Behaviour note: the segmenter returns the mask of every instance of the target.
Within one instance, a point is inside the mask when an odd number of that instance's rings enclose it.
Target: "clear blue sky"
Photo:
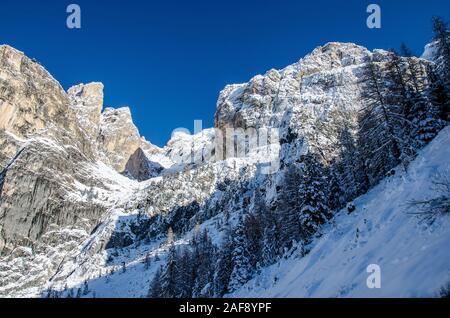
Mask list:
[[[416,54],[421,54],[423,46],[431,37],[430,19],[434,14],[449,19],[450,1],[446,0],[343,0],[339,1],[309,0],[207,0],[127,0],[44,0],[0,0],[0,43],[9,44],[41,62],[65,88],[81,82],[102,81],[105,85],[105,105],[116,107],[126,105],[131,107],[135,123],[146,138],[159,145],[165,144],[174,128],[185,127],[192,131],[194,119],[202,119],[206,128],[212,126],[218,93],[226,84],[245,82],[255,75],[273,68],[281,68],[297,61],[315,47],[330,41],[354,42],[372,48],[398,48],[402,41],[406,42]],[[66,6],[71,3],[80,4],[82,11],[82,30],[70,30],[66,28]],[[365,22],[367,17],[366,8],[369,3],[381,4],[382,11],[382,28],[378,30],[368,29]]]

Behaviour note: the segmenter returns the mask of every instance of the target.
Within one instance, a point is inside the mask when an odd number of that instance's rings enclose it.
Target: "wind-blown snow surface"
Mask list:
[[[357,210],[349,215],[347,210],[342,210],[323,230],[324,235],[314,241],[311,251],[303,258],[294,255],[266,269],[232,296],[241,297],[430,297],[437,296],[440,288],[450,279],[450,216],[440,217],[430,226],[417,216],[407,214],[414,211],[406,204],[409,200],[427,198],[437,195],[430,190],[433,175],[450,167],[450,127],[446,127],[430,145],[423,150],[405,174],[398,169],[396,176],[386,179],[382,183],[354,201]],[[368,289],[366,282],[369,275],[366,271],[368,264],[378,264],[381,268],[381,289]]]

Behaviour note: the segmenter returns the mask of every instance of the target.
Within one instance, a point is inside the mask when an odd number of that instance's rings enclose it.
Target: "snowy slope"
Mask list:
[[[430,227],[419,216],[413,216],[407,213],[412,211],[405,203],[413,199],[433,198],[433,193],[430,189],[432,176],[439,172],[450,168],[450,127],[446,127],[431,144],[424,149],[410,167],[408,173],[397,171],[397,175],[386,180],[366,194],[355,200],[356,211],[348,215],[347,210],[342,210],[323,230],[324,235],[316,240],[308,255],[300,259],[294,255],[288,259],[263,270],[261,274],[232,295],[238,297],[428,297],[437,296],[440,288],[450,279],[450,216],[441,217]],[[365,270],[369,264],[378,264],[381,268],[381,289],[369,289],[365,283],[369,275]]]
[[[450,256],[448,252],[450,241],[450,218],[446,217],[437,220],[431,227],[418,217],[408,214],[409,210],[405,204],[408,200],[426,198],[434,194],[429,190],[431,177],[437,172],[450,168],[450,127],[446,127],[430,145],[426,147],[412,164],[407,174],[397,170],[397,176],[387,179],[368,193],[354,200],[357,210],[349,215],[347,210],[342,210],[322,230],[323,236],[313,241],[311,250],[307,256],[301,259],[295,251],[289,259],[283,259],[274,265],[264,269],[259,275],[229,297],[414,297],[437,296],[439,290],[450,278]],[[69,292],[75,295],[79,289],[83,290],[83,282],[88,281],[89,293],[80,297],[145,297],[151,280],[159,266],[164,266],[168,248],[165,239],[115,250],[113,261],[107,261],[113,250],[96,249],[108,237],[107,233],[120,223],[127,224],[127,218],[131,221],[136,217],[135,212],[130,214],[121,209],[115,209],[107,216],[98,230],[84,243],[75,257],[61,268],[50,286],[56,290],[67,290],[60,296],[67,297]],[[381,268],[381,289],[369,289],[365,286],[368,275],[365,270],[369,264],[378,264]],[[220,219],[219,215],[199,225],[201,229],[208,229],[215,244],[220,242],[223,231],[217,229],[216,222]],[[187,244],[194,231],[190,231],[176,240],[175,244],[179,246]],[[36,290],[28,290],[20,296],[46,296]],[[141,187],[157,182],[160,177],[141,183]],[[146,269],[145,260],[147,254],[151,264]]]

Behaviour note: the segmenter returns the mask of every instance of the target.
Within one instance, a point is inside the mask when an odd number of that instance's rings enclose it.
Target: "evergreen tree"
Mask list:
[[[439,74],[444,80],[446,85],[449,82],[448,75],[450,71],[450,32],[448,28],[448,24],[441,18],[437,17],[433,17],[432,21],[433,23],[433,31],[434,35],[433,39],[436,41],[437,55],[438,60],[436,62],[437,66],[437,70]]]
[[[196,272],[194,285],[192,295],[193,293],[193,297],[212,297],[213,291],[212,287],[212,283],[214,272],[214,264],[213,259],[215,250],[211,240],[206,229],[201,234],[194,238],[193,243],[193,252],[195,263],[195,268]]]
[[[260,209],[258,212],[252,213],[247,214],[244,220],[245,233],[245,237],[247,241],[248,248],[250,259],[250,265],[252,269],[257,269],[257,264],[261,261],[262,255],[262,234],[263,230],[262,225],[262,221],[263,215]]]
[[[411,99],[413,103],[412,113],[414,114],[412,118],[413,127],[412,130],[411,135],[417,143],[419,147],[423,147],[433,139],[438,133],[442,127],[441,121],[439,119],[439,114],[437,110],[426,96],[422,93],[414,93],[414,91],[411,95]]]
[[[162,292],[161,297],[164,298],[172,298],[176,297],[177,287],[176,275],[177,271],[178,261],[178,255],[175,246],[172,244],[169,249],[166,265],[165,271],[161,274],[161,288]]]
[[[410,92],[420,92],[423,85],[423,70],[420,64],[413,59],[411,53],[404,43],[402,49],[403,54],[407,55],[406,61],[402,60],[393,48],[389,53],[386,68],[387,73],[385,81],[386,81],[385,98],[386,106],[389,111],[392,130],[399,148],[400,154],[399,160],[406,165],[414,159],[417,149],[412,132],[414,127],[414,123],[412,117],[415,111],[414,107],[416,102],[411,96],[415,96]],[[412,83],[412,88],[409,87],[408,82]]]
[[[228,229],[223,243],[217,253],[217,261],[215,265],[214,278],[214,297],[221,297],[229,292],[228,286],[229,286],[231,274],[233,267],[233,259],[232,261],[233,253],[233,244],[231,234],[229,229]]]
[[[405,159],[409,162],[416,153],[416,149],[424,146],[436,136],[442,127],[441,121],[439,119],[439,110],[427,95],[425,84],[430,81],[431,76],[427,78],[427,73],[421,62],[413,57],[411,51],[407,48],[405,44],[402,44],[402,54],[406,57],[408,73],[406,84],[406,96],[403,97],[404,103],[408,105],[409,112],[404,113],[409,122],[408,130],[409,134],[405,134],[401,140],[403,145],[410,146],[408,155]],[[411,137],[410,141],[407,137]]]
[[[433,67],[430,64],[427,68],[427,72],[429,80],[428,94],[430,101],[435,107],[443,124],[450,121],[450,101],[447,90],[443,82],[437,75]]]
[[[162,288],[162,269],[163,268],[159,267],[155,274],[154,278],[153,278],[149,288],[148,297],[151,298],[158,298],[162,297],[163,293]]]
[[[276,211],[280,226],[280,248],[282,249],[286,248],[289,249],[292,245],[293,240],[298,240],[300,237],[300,229],[299,212],[301,204],[299,193],[299,185],[301,178],[300,171],[296,164],[293,164],[288,166],[284,174],[283,185],[277,199],[277,206]]]
[[[84,281],[83,288],[83,293],[81,294],[86,295],[89,293],[89,287],[87,281]]]
[[[242,218],[238,224],[235,230],[233,240],[233,248],[232,257],[233,269],[231,273],[229,286],[228,289],[231,292],[235,291],[248,281],[251,277],[252,272],[251,267],[251,258],[249,254],[248,242],[246,238],[245,232],[244,219]]]
[[[329,174],[330,174],[330,180],[328,192],[329,193],[328,204],[331,210],[337,210],[341,209],[344,205],[345,201],[344,192],[341,186],[340,181],[340,177],[337,170],[338,165],[334,162],[332,162]]]
[[[333,169],[340,187],[343,192],[344,199],[339,202],[343,205],[360,195],[366,193],[370,186],[367,174],[365,170],[364,161],[360,151],[357,146],[356,140],[351,131],[355,129],[352,124],[348,119],[344,118],[340,126],[341,128],[338,134],[338,140],[341,150],[339,159],[335,164],[335,169]]]
[[[176,276],[177,285],[176,294],[175,292],[177,298],[188,298],[192,297],[194,282],[194,267],[195,261],[189,248],[185,248],[181,254],[179,261],[179,265],[177,269]]]
[[[150,268],[151,260],[149,252],[147,253],[146,253],[144,261],[144,266],[145,270],[148,270]]]
[[[302,203],[300,209],[300,216],[301,238],[304,240],[308,240],[310,236],[317,232],[317,231],[322,224],[326,222],[331,215],[327,202],[327,181],[325,176],[323,167],[315,156],[311,154],[303,155],[302,162],[302,181],[299,188],[299,193]]]
[[[360,113],[360,132],[358,140],[358,147],[362,155],[365,159],[365,170],[371,185],[375,184],[387,175],[388,171],[398,164],[401,154],[398,142],[394,132],[394,126],[393,115],[388,108],[383,95],[385,89],[381,81],[382,76],[378,65],[370,60],[365,67],[361,91],[363,106]]]
[[[436,48],[435,73],[433,74],[432,89],[433,100],[440,109],[440,116],[443,121],[450,121],[450,43],[450,32],[448,28],[448,24],[438,17],[433,17],[433,29]]]
[[[261,262],[262,266],[269,266],[275,263],[277,259],[278,253],[278,239],[277,226],[275,222],[275,218],[271,218],[274,222],[271,224],[266,224],[263,234],[262,253],[262,257]]]

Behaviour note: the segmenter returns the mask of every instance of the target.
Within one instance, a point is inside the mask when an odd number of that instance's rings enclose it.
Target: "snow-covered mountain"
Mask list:
[[[419,217],[404,213],[415,209],[406,202],[428,198],[436,193],[429,189],[431,176],[448,168],[449,129],[445,128],[448,105],[440,97],[445,85],[438,85],[448,74],[438,49],[428,49],[424,59],[404,57],[382,50],[372,51],[352,43],[328,43],[290,66],[253,77],[248,83],[226,86],[218,98],[214,127],[192,135],[177,131],[164,148],[156,147],[142,137],[133,122],[129,108],[116,109],[103,106],[103,87],[101,83],[81,84],[66,90],[41,66],[10,46],[0,47],[0,297],[160,297],[285,296],[434,296],[450,279],[447,272],[450,266],[448,215],[439,215],[431,225]],[[366,266],[377,262],[382,268],[383,289],[368,290],[365,282]],[[258,136],[256,145],[250,145],[252,133]],[[235,141],[236,131],[245,139]],[[270,141],[261,145],[266,132]],[[233,130],[231,138],[223,131]]]

